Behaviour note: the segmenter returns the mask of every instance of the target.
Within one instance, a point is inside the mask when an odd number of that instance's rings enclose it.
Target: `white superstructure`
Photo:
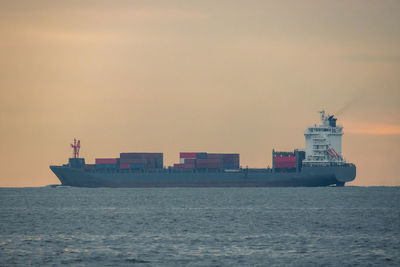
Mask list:
[[[306,142],[305,149],[305,160],[303,160],[303,165],[340,165],[345,163],[345,162],[342,156],[342,145],[341,141],[343,133],[343,126],[336,126],[336,119],[333,115],[331,116],[326,116],[324,111],[321,111],[321,125],[315,125],[307,128],[304,133]]]

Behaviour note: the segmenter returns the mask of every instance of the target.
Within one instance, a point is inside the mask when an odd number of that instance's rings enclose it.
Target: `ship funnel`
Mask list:
[[[337,118],[334,117],[334,115],[332,115],[328,117],[329,125],[329,126],[334,127],[336,127],[336,124]]]

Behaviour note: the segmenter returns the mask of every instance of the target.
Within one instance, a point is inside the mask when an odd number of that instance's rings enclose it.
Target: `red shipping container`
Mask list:
[[[296,160],[294,157],[294,159],[288,158],[275,158],[275,162],[288,162],[292,163],[297,161]]]
[[[277,162],[284,162],[291,163],[295,163],[296,162],[295,158],[294,160],[288,159],[278,159],[274,161]]]
[[[197,154],[202,153],[206,153],[204,152],[180,152],[180,158],[187,158],[196,159],[197,155]]]
[[[296,163],[275,163],[275,167],[278,168],[285,168],[285,167],[289,168],[296,167]]]
[[[296,163],[294,162],[275,162],[275,167],[280,166],[296,166]]]
[[[276,165],[275,168],[282,169],[286,169],[293,168],[293,169],[297,167],[295,165],[291,166],[287,165]]]
[[[174,164],[173,168],[176,169],[183,169],[183,165],[185,164],[179,164],[181,163],[177,164]]]
[[[294,162],[275,162],[275,166],[279,165],[282,166],[296,166],[296,163]]]
[[[296,157],[294,156],[289,156],[285,157],[275,157],[275,162],[296,162]]]
[[[132,164],[120,164],[120,169],[130,169],[131,165]]]
[[[296,158],[292,156],[287,156],[289,157],[276,157],[274,160],[275,164],[275,168],[296,168]]]
[[[117,159],[115,158],[96,158],[95,161],[96,164],[117,164]]]

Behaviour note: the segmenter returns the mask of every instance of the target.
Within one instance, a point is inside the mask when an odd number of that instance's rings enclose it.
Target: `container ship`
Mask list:
[[[120,153],[119,158],[95,158],[95,164],[86,164],[85,159],[79,157],[80,141],[76,140],[71,145],[74,151],[73,156],[68,163],[60,166],[50,166],[50,168],[58,178],[62,185],[78,187],[306,187],[329,186],[344,186],[346,182],[354,181],[356,174],[356,165],[346,162],[342,156],[342,143],[343,127],[336,124],[337,119],[332,115],[325,115],[325,111],[321,111],[321,124],[308,127],[304,132],[305,140],[305,150],[297,149],[285,152],[272,150],[272,167],[264,168],[242,168],[240,164],[240,155],[235,153],[180,152],[180,162],[169,166],[164,166],[163,159],[163,153],[142,153],[138,152]]]

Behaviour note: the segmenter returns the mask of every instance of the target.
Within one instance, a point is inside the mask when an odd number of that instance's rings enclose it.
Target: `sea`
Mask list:
[[[57,266],[61,265],[76,266],[400,266],[400,187],[346,187],[298,188],[149,188],[135,189],[51,187],[35,188],[0,188],[0,266]]]

